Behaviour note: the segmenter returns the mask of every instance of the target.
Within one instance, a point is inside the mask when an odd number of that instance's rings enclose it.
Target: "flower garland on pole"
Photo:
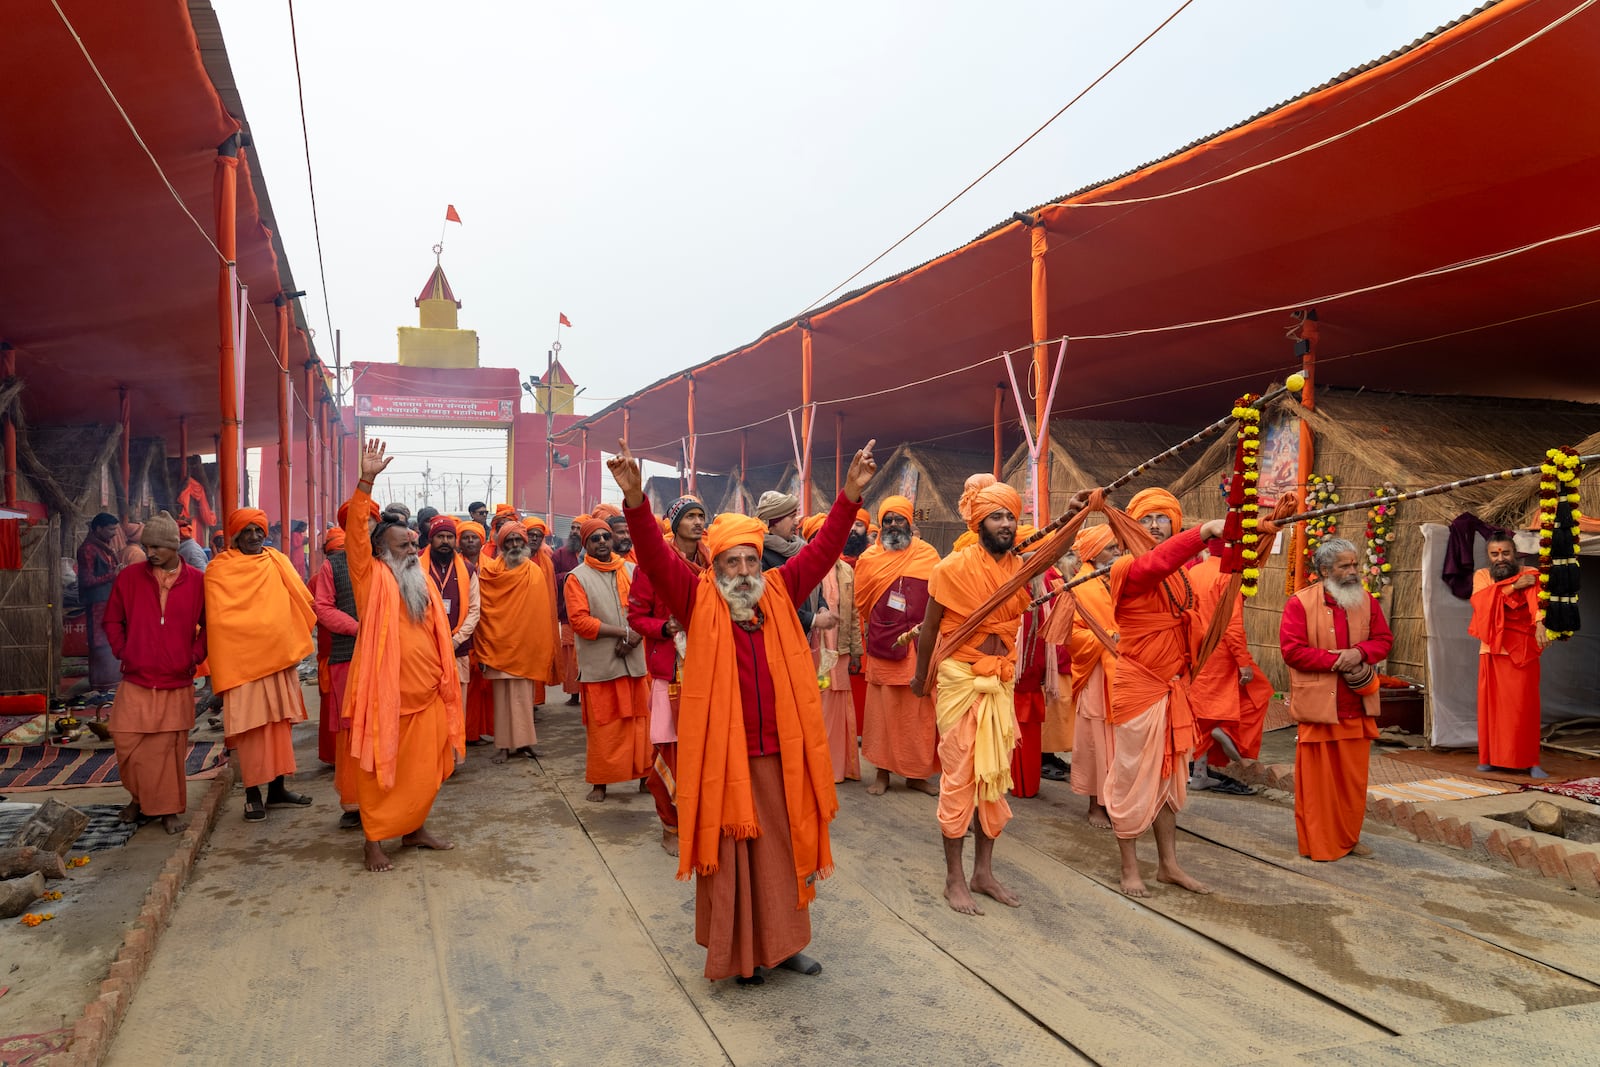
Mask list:
[[[1366,529],[1366,544],[1367,564],[1362,584],[1370,594],[1381,599],[1383,592],[1392,582],[1392,566],[1388,559],[1389,546],[1394,538],[1397,504],[1379,504],[1369,508]],[[1376,498],[1395,494],[1398,489],[1391,483],[1386,482],[1374,488],[1371,495]]]
[[[1240,593],[1246,598],[1255,596],[1259,586],[1259,504],[1258,497],[1260,430],[1259,397],[1246,393],[1235,402],[1232,415],[1237,422],[1234,470],[1227,488],[1228,511],[1223,532],[1224,547],[1220,568],[1224,573],[1241,573]]]
[[[1542,620],[1550,640],[1565,640],[1574,635],[1579,625],[1578,595],[1580,579],[1577,555],[1581,516],[1579,482],[1583,467],[1576,450],[1557,446],[1546,451],[1547,462],[1540,466],[1539,584]]]
[[[1305,523],[1305,555],[1307,563],[1307,573],[1311,582],[1315,580],[1314,554],[1320,543],[1332,533],[1338,521],[1333,515],[1309,518]],[[1308,510],[1321,509],[1338,503],[1339,499],[1331,476],[1312,473],[1308,477],[1306,506]]]

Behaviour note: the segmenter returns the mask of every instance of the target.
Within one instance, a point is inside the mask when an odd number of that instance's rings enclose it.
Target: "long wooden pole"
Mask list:
[[[240,506],[239,442],[241,414],[238,409],[238,384],[235,363],[235,338],[236,334],[234,281],[237,256],[236,227],[238,153],[240,149],[240,135],[235,133],[218,148],[215,193],[217,247],[220,253],[218,284],[220,429],[217,457],[219,484],[218,519],[225,525],[229,514]]]
[[[287,555],[290,547],[292,527],[292,426],[290,400],[292,390],[290,362],[288,353],[289,335],[288,301],[280,294],[275,300],[276,320],[276,352],[282,367],[278,386],[278,469],[279,519],[282,540],[278,548]],[[308,462],[308,480],[310,476],[309,463],[310,438],[308,426],[307,440]],[[311,501],[307,495],[307,513],[311,511]]]
[[[1036,501],[1034,523],[1043,529],[1050,521],[1050,464],[1051,460],[1049,426],[1050,369],[1048,357],[1048,287],[1045,257],[1048,251],[1047,230],[1036,221],[1030,228],[1031,277],[1030,296],[1033,349],[1032,353],[1035,396],[1035,428],[1037,439],[1034,476]]]
[[[1307,411],[1314,411],[1316,348],[1318,325],[1315,309],[1306,309],[1298,330],[1297,353],[1302,356],[1302,373],[1304,381],[1301,393],[1301,406]],[[1307,492],[1315,460],[1315,438],[1308,419],[1301,418],[1299,422],[1299,447],[1297,463],[1297,485],[1302,493]],[[1291,587],[1287,592],[1292,594],[1307,585],[1306,562],[1307,532],[1301,526],[1293,532],[1290,563]]]
[[[306,467],[305,500],[308,545],[306,551],[307,563],[311,563],[320,547],[320,534],[317,528],[317,468],[316,461],[318,436],[314,418],[307,418],[305,430],[305,463]],[[305,403],[314,404],[316,367],[315,361],[308,359],[304,365]],[[284,537],[287,546],[292,536],[289,525],[286,521]],[[287,352],[283,351],[283,357],[287,363]]]
[[[801,453],[799,517],[806,518],[810,511],[811,481],[811,423],[813,388],[813,362],[812,333],[809,323],[802,323],[802,370],[801,439]]]
[[[1005,383],[1000,381],[996,386],[993,420],[993,475],[998,481],[1002,476],[1002,418]]]

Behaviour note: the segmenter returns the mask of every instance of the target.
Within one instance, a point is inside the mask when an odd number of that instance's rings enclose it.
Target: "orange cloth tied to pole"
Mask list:
[[[680,845],[679,880],[718,872],[721,835],[747,840],[760,834],[753,803],[732,617],[726,601],[715,586],[713,569],[702,571],[691,619],[680,700],[677,784]],[[824,726],[811,649],[783,580],[769,576],[759,605],[765,619],[766,666],[771,673],[777,705],[775,711],[799,906],[804,907],[816,896],[812,877],[827,878],[834,869],[827,826],[838,810],[830,747]],[[713,556],[741,544],[759,548],[766,528],[758,519],[724,514],[706,533]]]
[[[208,566],[205,585],[208,656],[214,692],[221,693],[296,665],[316,648],[311,633],[316,621],[310,590],[286,556],[269,547],[252,556],[232,548],[217,555]],[[265,531],[265,514],[253,509],[238,509],[229,516],[229,540],[258,516]]]

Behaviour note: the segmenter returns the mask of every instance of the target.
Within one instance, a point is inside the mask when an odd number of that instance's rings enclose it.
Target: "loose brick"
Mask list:
[[[1491,855],[1508,863],[1515,863],[1509,848],[1511,837],[1510,831],[1505,828],[1496,828],[1489,834],[1484,843],[1487,850]]]
[[[1394,825],[1398,828],[1409,832],[1413,831],[1413,820],[1417,809],[1409,802],[1403,801],[1394,805]]]
[[[1586,895],[1600,896],[1600,855],[1585,849],[1568,849],[1565,859],[1566,869],[1574,887]]]
[[[1376,811],[1377,818],[1384,822],[1394,826],[1395,820],[1395,802],[1390,798],[1384,797],[1377,800]]]
[[[1539,865],[1536,846],[1532,837],[1527,835],[1513,836],[1509,843],[1509,849],[1512,860],[1519,868],[1528,869],[1536,869]]]
[[[1414,835],[1421,841],[1437,843],[1441,840],[1435,816],[1429,811],[1425,809],[1419,809],[1414,812],[1411,822],[1411,829]]]

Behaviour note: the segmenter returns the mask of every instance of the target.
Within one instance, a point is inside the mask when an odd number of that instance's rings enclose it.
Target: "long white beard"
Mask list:
[[[1342,583],[1330,578],[1324,580],[1325,589],[1337,604],[1348,611],[1360,605],[1364,597],[1368,595],[1359,578],[1354,576],[1348,583]]]
[[[912,541],[912,535],[907,531],[881,532],[880,541],[886,551],[900,551],[906,549]]]
[[[754,617],[756,607],[764,593],[765,582],[764,575],[727,577],[719,574],[715,577],[717,588],[729,606],[731,616],[735,622],[748,621]]]
[[[420,621],[426,616],[429,602],[427,579],[421,569],[417,556],[412,553],[408,553],[398,561],[391,556],[386,560],[397,582],[402,600],[412,621]]]
[[[524,547],[519,548],[507,548],[503,554],[506,566],[513,569],[527,561],[529,557],[529,551]]]

